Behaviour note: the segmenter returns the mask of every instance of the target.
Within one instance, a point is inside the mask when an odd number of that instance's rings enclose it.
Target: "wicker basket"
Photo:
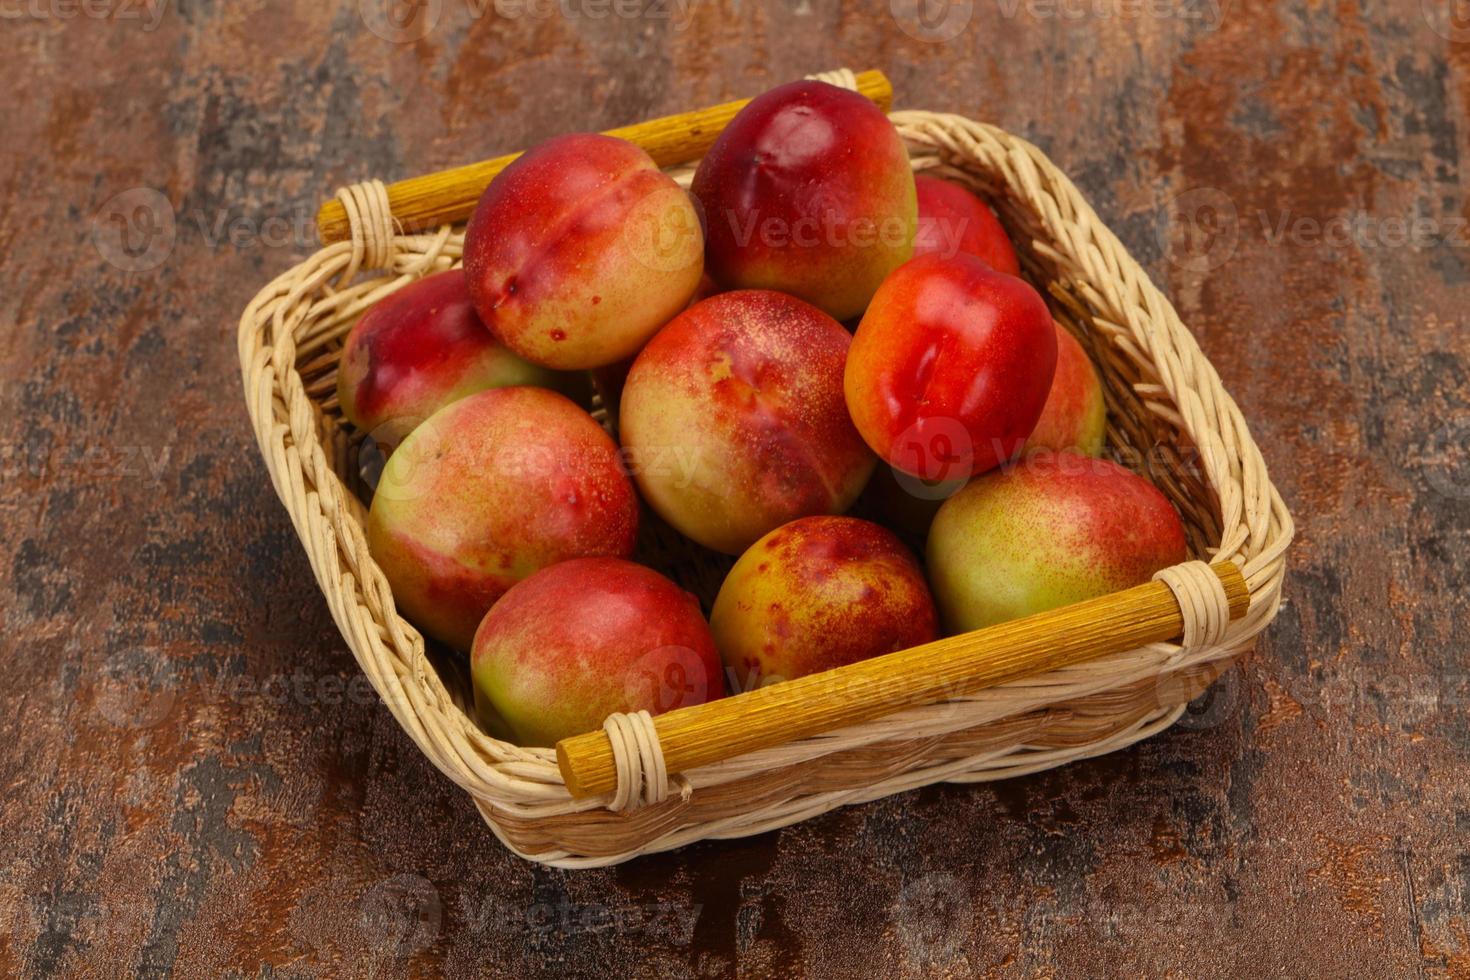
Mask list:
[[[1030,773],[1119,749],[1168,728],[1216,676],[1247,650],[1278,609],[1291,520],[1238,409],[1174,310],[1062,173],[1033,146],[994,127],[945,113],[897,112],[891,118],[909,147],[913,167],[965,182],[992,198],[1021,255],[1025,273],[1047,296],[1057,318],[1080,338],[1104,377],[1109,411],[1109,444],[1118,459],[1151,477],[1178,507],[1195,557],[1237,563],[1250,590],[1249,611],[1234,622],[1187,626],[1181,643],[1157,643],[935,704],[901,709],[875,721],[757,751],[675,775],[671,794],[666,773],[639,773],[637,745],[616,794],[576,800],[568,792],[552,749],[518,747],[486,736],[473,721],[463,663],[430,646],[396,611],[387,581],[367,553],[357,451],[361,437],[343,421],[335,401],[335,371],[342,338],[363,311],[397,287],[460,262],[463,228],[446,226],[431,234],[397,234],[382,183],[357,184],[339,194],[352,222],[352,241],[328,245],[259,292],[242,317],[238,342],[247,404],[264,458],[344,639],[394,716],[437,767],[471,794],[492,831],[515,853],[550,866],[604,866],[699,840],[756,834],[855,803],[941,781],[978,782]],[[645,543],[663,570],[709,602],[727,563],[656,530]],[[854,74],[844,71],[819,77],[854,89]],[[669,168],[686,187],[691,169]]]

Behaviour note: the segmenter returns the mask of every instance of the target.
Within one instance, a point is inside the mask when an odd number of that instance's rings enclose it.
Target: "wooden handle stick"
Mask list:
[[[392,183],[386,187],[391,214],[405,231],[418,231],[467,220],[490,180],[521,154],[513,153],[484,161]],[[605,134],[629,141],[643,148],[661,168],[689,162],[703,156],[735,114],[751,100],[745,99],[610,130]],[[316,221],[323,244],[347,240],[351,234],[347,213],[341,201],[333,199],[321,204]],[[870,70],[857,75],[858,92],[878,104],[886,112],[891,106],[892,86],[882,71]]]
[[[1180,605],[1167,585],[1154,581],[1121,592],[714,701],[661,714],[653,718],[668,773],[675,773],[883,716],[905,707],[933,703],[1076,663],[1179,637],[1185,627]],[[573,798],[594,796],[616,790],[616,765],[608,733],[600,731],[563,739],[555,746],[561,774]],[[1245,614],[1251,600],[1247,584],[1235,564],[1224,562],[1210,566],[1224,586],[1232,621]]]

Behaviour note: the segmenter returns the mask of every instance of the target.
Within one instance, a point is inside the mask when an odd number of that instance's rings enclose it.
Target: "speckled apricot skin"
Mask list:
[[[822,82],[801,81],[777,87],[752,100],[726,127],[697,168],[690,191],[701,205],[706,230],[708,271],[724,287],[780,290],[809,301],[840,321],[860,314],[886,275],[911,256],[917,212],[913,177],[907,154],[896,131],[879,107],[861,95]]]
[[[474,311],[461,269],[440,272],[402,287],[370,308],[355,324],[345,340],[338,372],[338,397],[345,418],[370,435],[388,453],[420,423],[446,404],[478,391],[496,387],[527,385],[549,387],[573,397],[587,390],[586,378],[550,370],[522,359],[496,340]]]
[[[930,582],[945,625],[952,632],[965,632],[1114,592],[1145,582],[1158,570],[1186,560],[1186,538],[1179,517],[1166,497],[1147,480],[1113,463],[1070,452],[1041,452],[1019,463],[978,478],[944,502],[930,529],[927,550]]]
[[[622,441],[644,500],[675,529],[709,548],[738,555],[767,532],[801,516],[840,513],[853,504],[876,464],[848,417],[842,394],[842,370],[852,338],[835,320],[800,299],[772,291],[744,290],[722,293],[696,304],[665,327],[636,358],[622,391],[620,419]]]
[[[1096,456],[1102,452],[1106,435],[1106,404],[1101,382],[1096,368],[1076,337],[1060,325],[1055,325],[1058,347],[1057,364],[1053,382],[1041,416],[1026,443],[1025,452],[1049,449],[1058,451],[1071,449],[1086,455]]]
[[[892,532],[865,520],[840,516],[819,516],[795,520],[764,536],[741,556],[725,579],[712,610],[711,624],[723,662],[743,690],[819,672],[932,641],[937,635],[937,613],[919,563]]]
[[[583,556],[627,556],[632,553],[638,525],[638,502],[615,444],[588,414],[561,395],[536,387],[510,387],[479,392],[446,406],[414,430],[387,462],[372,502],[366,531],[371,554],[388,579],[399,611],[429,634],[459,649],[468,649],[481,617],[509,587],[534,571],[560,561]]]
[[[469,290],[481,318],[504,344],[531,362],[563,370],[596,368],[632,356],[662,325],[684,307],[699,285],[703,267],[703,236],[692,200],[671,178],[661,172],[643,150],[626,141],[595,134],[571,134],[542,143],[506,167],[488,186],[467,225],[463,259]]]
[[[987,204],[966,188],[954,182],[920,174],[915,176],[918,216],[913,256],[936,254],[946,257],[963,252],[981,259],[997,271],[1019,276],[1020,266],[1016,252],[1001,223]]]
[[[872,449],[899,470],[928,480],[961,481],[1016,456],[1039,419],[1052,383],[1057,358],[1055,329],[1048,309],[1033,287],[1017,277],[997,272],[975,257],[962,253],[946,258],[935,255],[919,256],[896,270],[880,287],[855,333],[845,373],[846,400],[854,424]]]
[[[711,632],[694,597],[651,569],[612,557],[569,560],[539,571],[511,588],[485,617],[474,639],[470,665],[477,709],[487,730],[508,732],[513,741],[526,746],[553,746],[559,739],[599,729],[609,713],[647,710],[654,714],[719,698],[724,694],[724,676]]]

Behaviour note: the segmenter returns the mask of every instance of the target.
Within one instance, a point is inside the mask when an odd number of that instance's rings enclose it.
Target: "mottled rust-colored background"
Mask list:
[[[0,975],[297,976],[502,973],[506,975],[1411,976],[1470,976],[1470,658],[1466,652],[1470,404],[1465,176],[1470,22],[1440,0],[966,0],[864,4],[831,0],[646,0],[617,10],[593,0],[434,0],[387,20],[378,1],[327,3],[0,0],[0,260],[1,636]],[[258,287],[312,249],[315,202],[345,181],[405,176],[519,148],[568,129],[598,129],[758,92],[771,84],[837,65],[886,70],[903,106],[959,111],[1025,134],[1065,168],[1171,296],[1245,411],[1301,526],[1285,610],[1254,656],[1185,727],[1115,756],[988,788],[937,788],[886,799],[743,842],[706,844],[605,872],[552,872],[507,856],[460,793],[422,758],[358,679],[248,433],[234,352],[237,315]]]

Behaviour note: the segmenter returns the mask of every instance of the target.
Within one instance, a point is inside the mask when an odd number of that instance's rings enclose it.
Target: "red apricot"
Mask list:
[[[740,557],[723,583],[712,612],[711,624],[721,656],[743,689],[810,674],[925,643],[935,638],[938,618],[919,564],[893,533],[871,522],[849,517],[818,516],[793,521],[764,536]]]
[[[415,427],[445,404],[483,389],[516,385],[535,385],[555,388],[569,394],[586,385],[579,379],[526,362],[497,341],[475,313],[461,269],[436,273],[400,288],[371,307],[352,328],[344,344],[337,379],[338,394],[344,417],[371,436],[388,453]]]
[[[1055,376],[1041,416],[1026,443],[1026,452],[1038,449],[1071,450],[1094,456],[1102,452],[1106,431],[1106,406],[1100,378],[1095,367],[1078,340],[1059,324],[1055,324],[1058,352]]]
[[[698,167],[690,190],[704,209],[709,273],[724,287],[775,289],[801,297],[841,321],[861,312],[886,275],[911,256],[916,218],[914,182],[906,151],[893,125],[875,104],[859,94],[821,82],[801,81],[777,87],[752,100],[727,126]]]
[[[633,553],[638,521],[638,501],[614,442],[587,413],[559,394],[533,387],[489,389],[449,404],[413,431],[387,461],[371,506],[367,530],[370,551],[390,583],[398,610],[434,637],[466,650],[482,616],[511,585],[538,569],[575,557],[605,555],[624,557]]]
[[[636,358],[621,395],[621,436],[638,485],[649,505],[676,529],[707,547],[737,555],[766,532],[801,516],[842,512],[857,498],[875,462],[848,417],[842,394],[842,371],[852,338],[835,320],[800,299],[770,291],[744,290],[719,294],[695,305],[668,324]]]
[[[998,271],[1019,276],[1020,264],[1014,248],[998,218],[984,201],[959,184],[918,173],[915,177],[917,199],[918,219],[913,256],[936,254],[947,257],[963,252],[976,256]]]
[[[713,639],[695,598],[658,573],[632,562],[611,558],[584,558],[563,562],[541,570],[512,587],[485,617],[474,638],[471,668],[477,707],[488,729],[507,730],[517,744],[549,747],[562,738],[597,730],[610,713],[646,710],[654,714],[719,698],[725,693],[722,670]]]
[[[470,219],[464,240],[464,263],[469,289],[481,317],[503,343],[530,361],[559,369],[597,368],[633,355],[667,320],[684,307],[701,280],[703,239],[695,209],[687,194],[640,148],[620,139],[594,134],[574,134],[550,140],[520,156],[491,181]]]
[[[932,255],[917,257],[890,275],[874,297],[855,334],[845,373],[846,402],[856,427],[872,449],[898,469],[927,480],[960,482],[1017,455],[1039,418],[1052,383],[1056,362],[1056,334],[1047,306],[1034,289],[1020,278],[998,272],[973,256],[962,253],[948,258]]]
[[[945,502],[931,526],[928,541],[928,565],[931,583],[948,629],[963,632],[1100,596],[1145,582],[1160,569],[1186,560],[1186,538],[1180,518],[1166,497],[1146,479],[1110,462],[1073,453],[1042,452],[976,479]]]

